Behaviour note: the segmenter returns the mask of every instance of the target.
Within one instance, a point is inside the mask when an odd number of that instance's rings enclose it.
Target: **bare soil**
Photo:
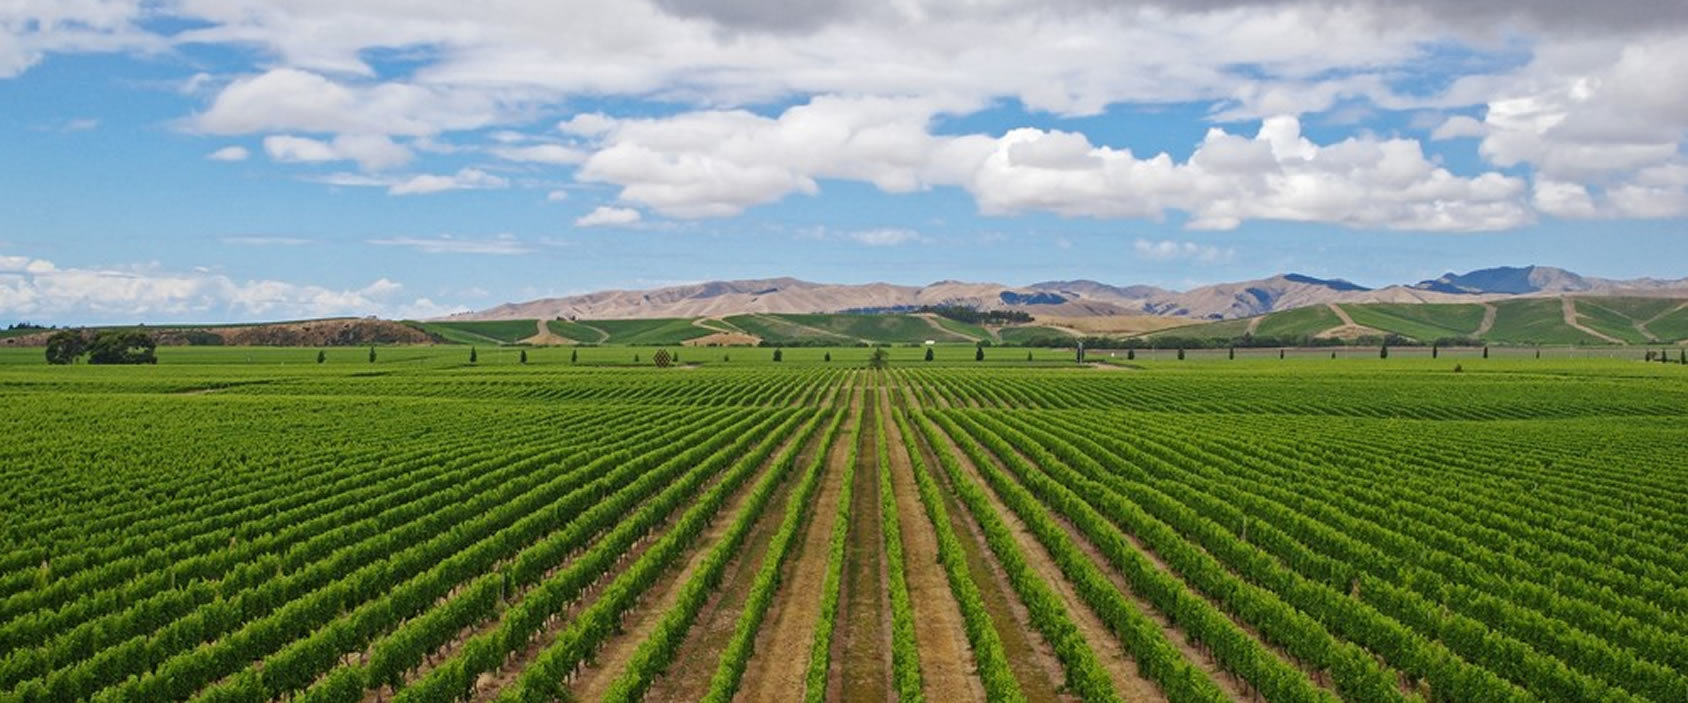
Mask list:
[[[1134,661],[1104,622],[1089,607],[1078,594],[1049,553],[1019,518],[1001,500],[981,475],[977,466],[954,443],[954,438],[946,438],[950,451],[954,451],[965,476],[983,488],[993,510],[1009,528],[1027,561],[1043,580],[1058,593],[1080,632],[1091,646],[1122,698],[1132,701],[1165,701],[1164,697],[1154,683],[1141,675]]]
[[[809,524],[804,528],[800,545],[782,571],[782,586],[776,594],[757,637],[756,650],[748,661],[740,688],[734,700],[761,703],[784,703],[801,698],[808,664],[808,654],[820,610],[820,595],[827,565],[831,518],[836,513],[841,495],[841,479],[847,456],[846,443],[836,441],[828,450],[828,459]],[[839,429],[841,437],[856,427],[855,409],[862,401],[860,391],[851,391],[850,414]]]
[[[1008,582],[1001,566],[990,551],[977,524],[951,491],[944,492],[945,505],[952,528],[960,539],[967,558],[969,574],[976,584],[1003,646],[1007,662],[1029,703],[1076,702],[1076,697],[1062,691],[1064,672],[1051,647],[1031,623],[1028,611]],[[940,486],[948,486],[936,456],[922,433],[916,430],[915,435],[923,460]]]
[[[1480,338],[1485,335],[1492,329],[1498,310],[1495,305],[1485,302],[1481,304],[1484,310],[1484,315],[1477,329],[1472,333],[1472,337],[1476,338]]]
[[[684,585],[701,566],[708,553],[723,536],[741,511],[754,485],[771,466],[775,458],[794,439],[787,439],[756,472],[739,487],[693,544],[684,558],[684,567],[677,572],[672,569],[661,578],[622,617],[620,634],[608,640],[593,659],[578,671],[569,688],[574,700],[591,701],[600,700],[637,650],[676,601]],[[779,490],[787,490],[789,479]]]
[[[1564,322],[1577,330],[1600,339],[1608,343],[1621,345],[1627,343],[1622,340],[1610,336],[1581,324],[1580,316],[1576,310],[1574,297],[1568,296],[1561,297]]]
[[[949,703],[982,703],[986,700],[984,688],[975,674],[976,668],[959,608],[949,587],[947,577],[939,564],[936,533],[919,500],[912,472],[911,460],[894,424],[888,423],[891,475],[903,542],[906,579],[914,612],[915,635],[920,657],[923,690],[928,700]],[[890,413],[889,397],[881,394],[881,411]]]
[[[838,627],[833,643],[828,699],[848,703],[889,703],[894,697],[890,684],[891,659],[890,614],[884,559],[882,522],[875,437],[877,392],[871,389],[872,397],[863,401],[865,410],[858,439],[858,458],[852,495],[851,521],[847,539]]]
[[[819,432],[799,453],[790,476],[772,498],[736,556],[729,564],[722,584],[700,612],[697,620],[676,652],[670,668],[653,683],[643,700],[655,703],[687,703],[698,700],[706,693],[722,652],[734,633],[738,619],[767,554],[768,545],[784,517],[784,507],[799,479],[799,473],[819,448]]]

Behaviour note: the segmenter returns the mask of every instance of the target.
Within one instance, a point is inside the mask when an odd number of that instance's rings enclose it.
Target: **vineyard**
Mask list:
[[[0,364],[0,429],[6,433],[0,488],[0,703],[153,701],[363,703],[994,701],[1336,702],[1688,702],[1688,367],[1627,360],[1487,358],[1441,359],[1162,360],[1078,366],[1059,354],[1024,363],[1024,350],[995,350],[981,363],[969,347],[926,363],[905,349],[883,371],[866,368],[864,350],[810,350],[775,365],[764,350],[682,351],[688,363],[657,369],[636,348],[593,349],[628,365],[578,365],[559,352],[464,363],[459,354],[394,348],[319,364],[224,350],[137,369]]]

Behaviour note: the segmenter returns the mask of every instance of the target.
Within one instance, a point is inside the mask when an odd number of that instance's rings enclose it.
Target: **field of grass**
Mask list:
[[[1235,339],[1246,335],[1250,322],[1248,318],[1201,323],[1197,322],[1183,326],[1173,327],[1143,336],[1151,340],[1159,338]]]
[[[1339,326],[1343,323],[1328,306],[1316,305],[1271,314],[1262,319],[1255,331],[1255,336],[1268,337],[1288,337],[1315,336],[1325,331]]]
[[[1004,343],[1013,344],[1021,344],[1040,339],[1064,339],[1072,337],[1071,333],[1058,329],[1039,326],[1035,325],[1020,325],[1003,327],[997,330],[998,335]]]
[[[1566,324],[1563,317],[1562,302],[1556,298],[1504,300],[1493,303],[1497,310],[1494,325],[1485,338],[1496,342],[1518,344],[1599,344],[1600,340]]]
[[[1479,304],[1400,304],[1378,303],[1374,304],[1346,304],[1341,306],[1357,324],[1381,330],[1427,343],[1444,338],[1470,338],[1480,326],[1486,311]]]
[[[1193,352],[1182,362],[1160,353],[1080,367],[1062,350],[985,349],[956,345],[893,348],[889,370],[866,370],[867,348],[773,349],[677,349],[688,368],[654,369],[646,347],[484,348],[473,365],[458,346],[335,349],[318,365],[313,349],[165,348],[156,367],[48,366],[27,350],[0,350],[0,401],[9,454],[0,489],[0,701],[789,701],[796,700],[1003,701],[1683,701],[1688,686],[1688,553],[1672,547],[1688,540],[1688,367],[1632,360],[1477,356],[1477,349],[1391,356]]]
[[[537,331],[537,323],[534,319],[522,320],[478,321],[448,321],[419,323],[423,329],[451,342],[465,344],[513,344],[535,335]]]
[[[929,319],[935,322],[941,327],[955,336],[959,336],[965,340],[978,341],[993,339],[991,335],[984,327],[936,315],[932,315]],[[955,341],[951,338],[946,338],[942,340],[933,339],[935,341]]]
[[[1485,314],[1481,304],[1413,304],[1369,303],[1340,305],[1357,324],[1427,343],[1442,338],[1469,338],[1478,330]],[[1670,312],[1682,303],[1680,299],[1580,297],[1575,300],[1582,325],[1631,345],[1651,342],[1633,323],[1664,315],[1647,329],[1661,341],[1672,342],[1688,339],[1688,330],[1679,317],[1684,311]],[[1565,324],[1559,298],[1497,300],[1496,320],[1483,340],[1500,344],[1588,345],[1609,343]],[[1255,329],[1256,337],[1288,337],[1311,336],[1341,324],[1326,306],[1313,306],[1266,314]],[[1241,319],[1179,327],[1152,334],[1148,338],[1169,337],[1212,339],[1241,338],[1250,321]]]
[[[579,343],[590,344],[606,343],[610,336],[607,331],[583,323],[566,320],[550,320],[545,323],[549,331],[557,335]]]
[[[602,330],[610,335],[605,344],[648,345],[678,344],[687,340],[712,334],[710,330],[694,326],[690,318],[658,318],[654,319],[602,320],[581,321],[583,325]]]
[[[1579,300],[1574,301],[1580,322],[1585,326],[1608,336],[1632,344],[1643,344],[1651,341],[1648,336],[1636,328],[1634,320],[1612,308],[1600,305],[1595,300]]]
[[[969,342],[985,336],[984,332],[972,326],[946,327],[941,322],[934,326],[935,319],[911,315],[794,315],[783,314],[767,316],[808,328],[823,330],[848,338],[880,343],[919,343],[929,340],[941,342]],[[958,331],[964,328],[971,328],[966,332]]]
[[[1683,306],[1666,312],[1661,316],[1651,319],[1646,325],[1649,331],[1656,337],[1662,340],[1688,340],[1688,306]]]

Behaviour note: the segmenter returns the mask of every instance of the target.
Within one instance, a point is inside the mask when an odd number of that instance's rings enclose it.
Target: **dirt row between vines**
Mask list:
[[[1156,685],[1141,674],[1133,660],[1102,619],[1095,614],[1078,594],[1048,551],[985,481],[978,468],[956,443],[956,439],[945,434],[943,451],[952,452],[966,479],[981,487],[993,510],[1009,528],[1029,565],[1060,597],[1078,629],[1094,651],[1118,691],[1125,700],[1164,702],[1165,698]],[[1246,697],[1233,696],[1233,700],[1246,701]]]
[[[832,517],[837,512],[841,491],[841,479],[848,456],[846,442],[836,441],[827,450],[827,463],[808,524],[803,528],[799,548],[789,558],[781,573],[781,585],[770,606],[758,635],[755,650],[747,664],[736,701],[784,703],[801,698],[808,664],[808,655],[819,614],[822,585],[825,575]],[[839,429],[839,437],[845,437],[860,424],[856,413],[862,404],[861,392],[852,388],[847,410],[849,414]]]
[[[654,682],[643,699],[649,703],[689,703],[699,700],[706,693],[722,652],[734,634],[738,620],[765,559],[768,545],[783,519],[785,506],[803,471],[817,452],[826,450],[820,444],[827,419],[823,416],[821,428],[799,453],[785,484],[769,503],[742,547],[729,564],[722,582],[705,606],[675,654],[669,669]]]
[[[906,566],[906,579],[914,612],[914,630],[920,658],[923,690],[929,701],[951,703],[984,703],[985,692],[975,673],[976,668],[961,613],[939,561],[936,533],[921,504],[913,477],[911,459],[894,423],[890,420],[891,402],[888,390],[881,389],[880,409],[886,416],[892,484],[900,523]]]
[[[640,646],[659,623],[663,615],[675,605],[686,583],[701,566],[707,555],[724,536],[742,510],[754,486],[772,467],[779,454],[797,440],[794,436],[784,440],[754,474],[745,480],[694,541],[683,558],[683,568],[676,571],[672,567],[623,615],[618,635],[608,640],[591,660],[576,673],[568,686],[572,699],[586,701],[600,700]],[[795,480],[788,474],[771,497],[769,505],[782,505]],[[764,509],[760,523],[770,522],[768,514],[778,512]]]
[[[968,564],[969,575],[979,588],[984,604],[1002,644],[1009,667],[1029,703],[1076,702],[1076,697],[1063,692],[1064,670],[1055,655],[1052,647],[1034,627],[1029,612],[1008,581],[1003,568],[990,551],[978,526],[966,509],[947,487],[947,482],[933,448],[917,428],[913,428],[913,441],[934,481],[940,486],[951,526],[962,545]]]

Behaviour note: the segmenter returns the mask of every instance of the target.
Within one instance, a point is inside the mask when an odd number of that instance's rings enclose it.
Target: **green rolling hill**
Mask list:
[[[418,323],[423,330],[450,342],[464,344],[514,344],[535,334],[537,330],[536,320],[499,320],[497,321],[451,321]]]
[[[749,334],[775,345],[920,344],[928,340],[952,344],[989,340],[996,344],[1019,345],[1073,336],[1068,331],[1036,324],[984,327],[933,315],[893,314],[748,314],[717,318],[673,318],[605,320],[550,320],[545,323],[550,332],[578,344],[631,345],[677,345],[719,332]],[[1671,298],[1574,297],[1579,329],[1565,321],[1562,299],[1554,297],[1494,301],[1495,318],[1480,340],[1499,344],[1592,345],[1612,343],[1600,335],[1627,344],[1669,343],[1688,339],[1688,302]],[[1487,310],[1478,303],[1441,304],[1368,303],[1338,306],[1359,326],[1426,343],[1438,340],[1477,338]],[[1299,343],[1341,327],[1343,322],[1329,305],[1314,305],[1248,318],[1190,324],[1144,335],[1146,339],[1228,341],[1250,336]],[[534,335],[537,323],[534,319],[478,322],[428,322],[415,325],[449,343],[492,345],[518,343]]]
[[[1376,303],[1339,305],[1358,325],[1427,343],[1440,339],[1475,338],[1498,344],[1591,345],[1612,344],[1600,334],[1625,344],[1669,343],[1688,339],[1688,308],[1681,299],[1616,297],[1574,297],[1578,323],[1596,335],[1566,323],[1560,297],[1496,300],[1493,325],[1478,337],[1486,311],[1482,304],[1414,304]],[[1312,337],[1342,324],[1327,306],[1313,306],[1266,314],[1254,326],[1253,336],[1294,339]],[[1146,335],[1151,339],[1235,340],[1245,336],[1253,318],[1220,321],[1173,328]]]

